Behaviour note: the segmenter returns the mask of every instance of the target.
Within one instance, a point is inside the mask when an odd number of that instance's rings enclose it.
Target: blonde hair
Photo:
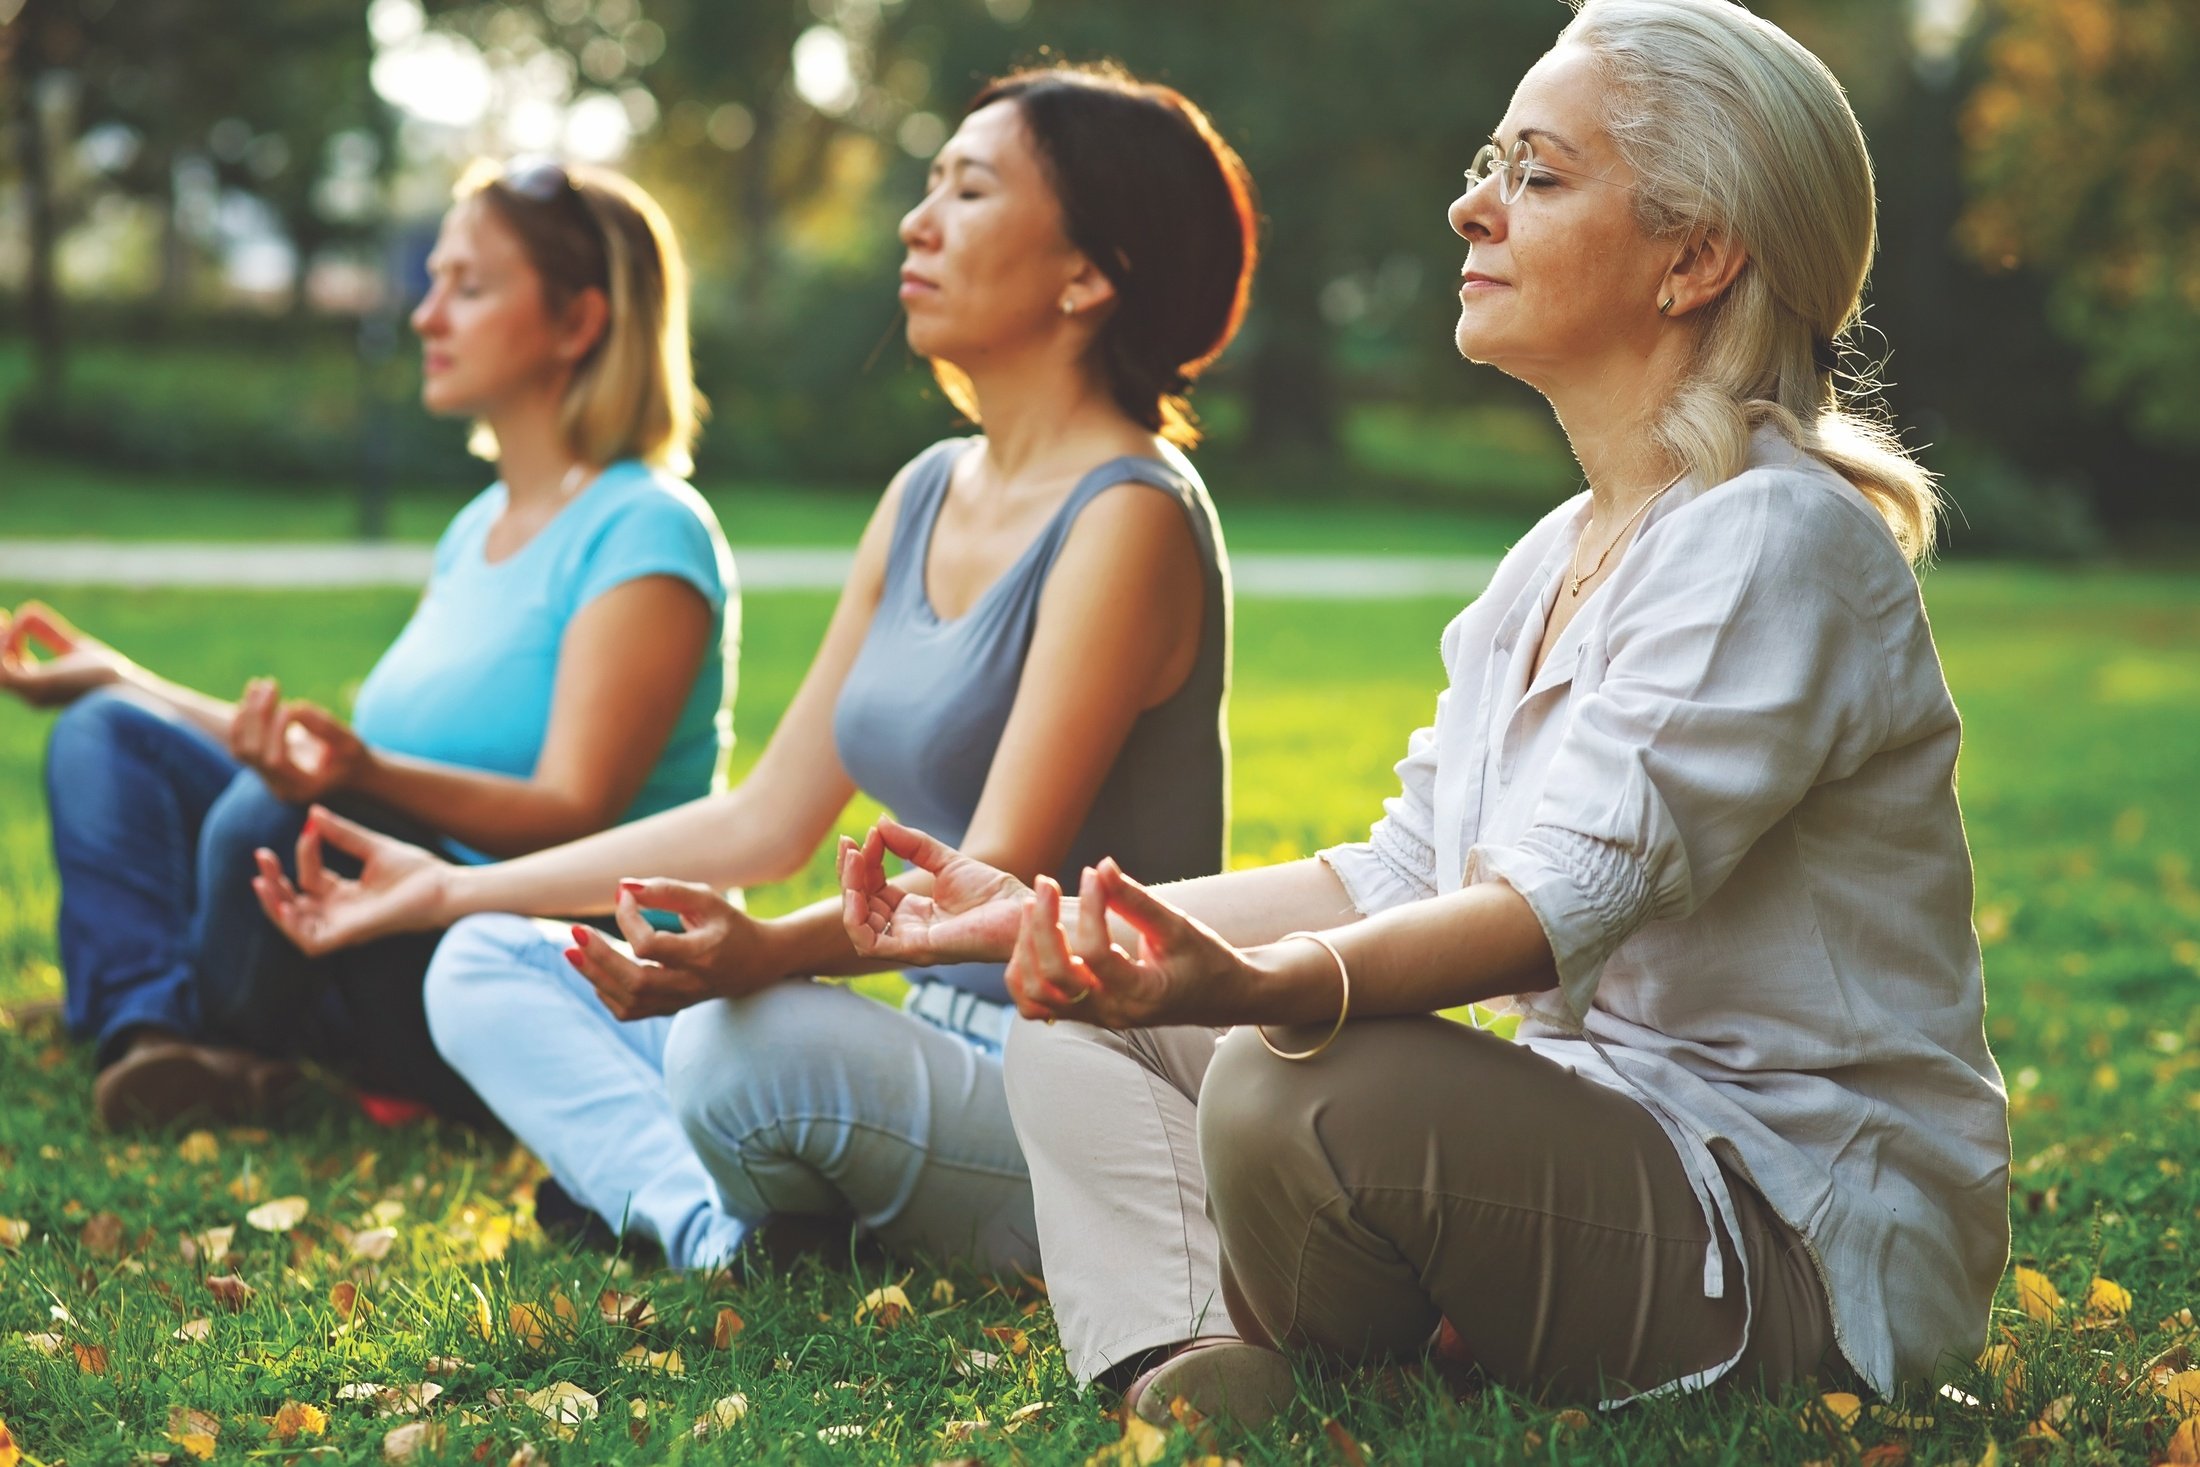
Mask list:
[[[1724,295],[1705,309],[1695,361],[1652,427],[1660,446],[1704,483],[1720,483],[1745,469],[1752,429],[1767,424],[1850,480],[1878,508],[1907,557],[1920,562],[1933,547],[1940,506],[1932,475],[1907,452],[1879,410],[1869,368],[1843,378],[1836,345],[1857,322],[1877,238],[1873,173],[1863,135],[1838,80],[1818,58],[1776,26],[1728,0],[1572,0],[1578,12],[1558,39],[1593,55],[1611,84],[1607,127],[1637,179],[1634,193],[1640,223],[1656,238],[1723,231],[1742,243],[1748,259]]]
[[[692,451],[707,405],[694,385],[688,324],[689,284],[684,260],[673,229],[660,206],[634,182],[610,170],[574,164],[562,165],[576,198],[539,199],[508,184],[502,166],[484,159],[468,166],[453,192],[456,201],[480,200],[513,230],[543,283],[546,309],[559,310],[578,292],[592,287],[604,290],[608,308],[604,333],[574,369],[560,405],[559,426],[567,449],[581,462],[599,465],[630,457],[685,477],[693,471]],[[476,423],[468,446],[477,455],[494,461],[501,451],[487,423]]]

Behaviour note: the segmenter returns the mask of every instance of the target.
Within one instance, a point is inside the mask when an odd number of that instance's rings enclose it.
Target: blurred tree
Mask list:
[[[55,267],[60,231],[48,142],[41,106],[45,76],[55,63],[54,0],[26,0],[0,31],[0,75],[7,77],[9,96],[7,122],[14,141],[13,151],[22,184],[27,235],[26,316],[34,354],[32,394],[39,401],[58,397],[64,380],[65,352]]]
[[[2157,446],[2200,450],[2200,418],[2191,407],[2200,390],[2200,60],[2200,9],[2189,0],[1992,0],[1984,73],[1961,116],[1971,192],[1959,229],[1964,246],[1990,271],[2039,273],[2050,280],[2055,324],[2085,353],[2088,387]]]

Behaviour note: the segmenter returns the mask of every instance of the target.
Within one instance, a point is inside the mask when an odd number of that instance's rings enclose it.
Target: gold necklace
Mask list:
[[[1569,561],[1569,596],[1578,598],[1586,580],[1598,573],[1605,561],[1633,526],[1659,498],[1679,484],[1686,474],[1684,469],[1681,474],[1647,498],[1627,520],[1590,567],[1585,572],[1578,569],[1580,541]]]

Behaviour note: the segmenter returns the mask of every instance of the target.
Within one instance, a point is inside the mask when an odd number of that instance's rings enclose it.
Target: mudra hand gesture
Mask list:
[[[248,683],[231,722],[228,741],[232,757],[257,773],[278,798],[295,803],[308,803],[347,786],[366,758],[365,745],[347,725],[317,705],[301,700],[284,700],[274,678],[257,678]]]
[[[431,930],[444,924],[442,913],[450,864],[427,850],[364,828],[316,805],[311,811],[296,846],[296,882],[288,878],[274,852],[263,847],[256,853],[259,869],[252,886],[270,920],[305,953],[315,956],[400,932]],[[362,870],[355,879],[329,873],[323,861],[323,844],[357,860]]]
[[[21,606],[12,616],[0,611],[0,686],[35,707],[58,707],[69,703],[86,693],[121,682],[132,665],[122,654],[72,625],[60,613],[34,600]]]
[[[668,1015],[710,998],[742,997],[768,986],[779,974],[765,952],[762,925],[715,890],[692,882],[655,879],[621,881],[613,916],[627,944],[624,949],[601,932],[578,924],[571,929],[575,945],[565,951],[567,959],[595,988],[604,1005],[621,1021]],[[644,916],[645,909],[668,910],[681,920],[681,931],[654,928]]]
[[[857,954],[920,966],[977,961],[1005,961],[1013,948],[1021,916],[1021,901],[1031,890],[1013,876],[955,850],[922,832],[882,817],[860,845],[845,836],[840,839],[839,871],[843,894],[843,923]],[[905,889],[887,881],[883,857],[888,851],[932,877],[930,893]]]

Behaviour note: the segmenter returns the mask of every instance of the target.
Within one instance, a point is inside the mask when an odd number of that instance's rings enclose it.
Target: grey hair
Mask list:
[[[1729,0],[1571,0],[1578,11],[1557,42],[1579,46],[1596,60],[1611,86],[1606,126],[1634,175],[1637,218],[1654,238],[1680,238],[1698,230],[1723,232],[1742,243],[1748,260],[1724,294],[1704,310],[1697,354],[1652,427],[1661,447],[1702,482],[1720,483],[1746,468],[1751,431],[1767,424],[1847,478],[1878,508],[1907,557],[1920,562],[1933,546],[1941,504],[1932,476],[1905,448],[1876,408],[1877,386],[1868,369],[1846,377],[1837,368],[1838,344],[1856,323],[1877,240],[1873,172],[1862,132],[1839,82],[1819,59],[1781,29]]]

